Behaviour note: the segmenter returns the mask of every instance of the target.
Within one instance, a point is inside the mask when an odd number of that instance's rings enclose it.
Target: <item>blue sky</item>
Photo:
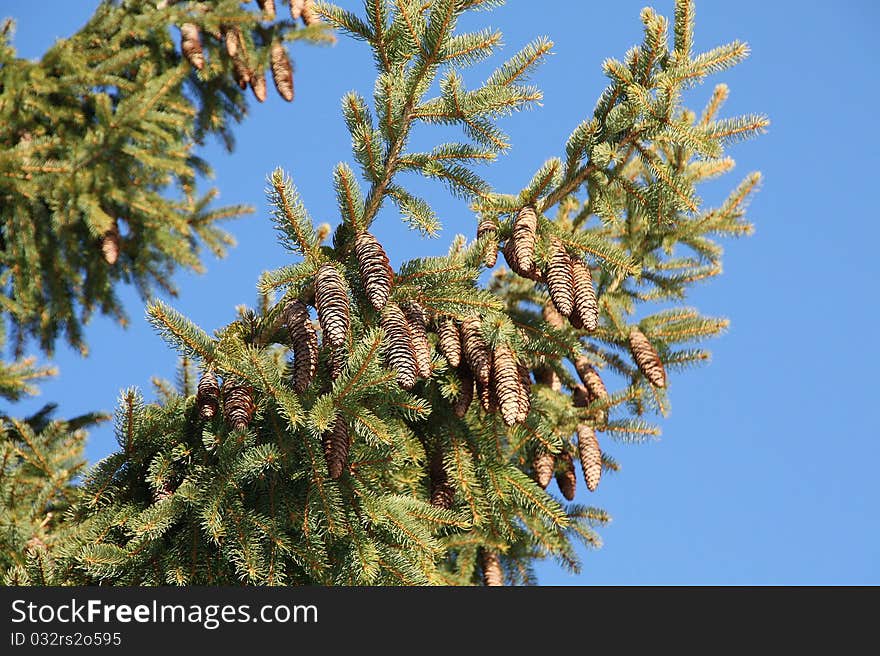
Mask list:
[[[880,584],[880,494],[875,470],[880,459],[880,436],[873,414],[880,345],[874,342],[878,323],[876,251],[880,230],[870,192],[875,182],[877,77],[871,29],[880,13],[872,2],[697,0],[696,48],[705,49],[737,38],[751,43],[752,57],[688,96],[699,109],[715,81],[728,82],[732,92],[724,113],[763,112],[773,120],[768,135],[731,149],[738,163],[735,173],[700,190],[707,203],[717,202],[747,171],[762,170],[765,181],[749,212],[758,229],[752,238],[726,243],[725,275],[696,291],[688,301],[708,314],[731,317],[731,330],[709,345],[715,355],[710,366],[675,376],[670,387],[673,411],[660,442],[641,446],[610,445],[609,450],[624,467],[588,499],[581,483],[578,499],[608,509],[615,521],[602,532],[605,548],[586,555],[583,573],[574,577],[552,564],[538,567],[543,584]],[[355,88],[369,98],[373,80],[372,61],[363,45],[344,39],[334,48],[295,47],[297,99],[291,106],[272,95],[237,129],[237,150],[230,156],[214,143],[202,153],[214,164],[222,203],[252,203],[257,214],[227,225],[240,243],[224,261],[208,259],[206,275],[179,275],[180,297],[173,305],[209,331],[232,320],[236,304],[253,304],[259,273],[289,261],[274,237],[263,194],[266,175],[278,164],[291,173],[314,217],[336,224],[331,174],[337,160],[351,160],[348,135],[338,110],[342,93]],[[545,92],[543,107],[504,122],[515,146],[507,157],[484,172],[499,190],[519,190],[542,161],[559,153],[570,130],[589,113],[605,84],[600,64],[607,56],[619,57],[640,38],[639,11],[646,1],[589,2],[508,0],[508,5],[479,19],[503,30],[508,53],[542,32],[553,38],[555,54],[533,79]],[[66,416],[95,409],[111,410],[120,389],[134,384],[151,393],[150,376],[174,377],[175,356],[145,323],[142,301],[130,289],[122,293],[133,321],[127,331],[99,318],[88,327],[89,359],[61,348],[54,359],[62,374],[15,411],[22,414],[52,399]],[[69,35],[85,21],[97,1],[3,0],[0,13],[18,19],[16,45],[22,56],[37,57],[57,38]],[[421,242],[387,211],[374,227],[396,264],[416,251],[442,253],[456,232],[473,233],[473,220],[462,203],[449,200],[437,185],[432,196],[446,229],[437,241]],[[116,447],[110,425],[92,434],[86,454],[95,461]],[[672,15],[672,0],[652,3],[664,15]]]

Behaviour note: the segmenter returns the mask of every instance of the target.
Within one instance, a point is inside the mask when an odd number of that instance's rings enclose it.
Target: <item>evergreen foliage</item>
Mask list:
[[[359,175],[343,162],[333,174],[341,221],[327,245],[290,180],[280,169],[270,175],[268,193],[281,241],[291,251],[292,263],[264,275],[258,286],[267,301],[211,335],[161,301],[150,303],[149,320],[181,355],[222,380],[224,411],[203,417],[190,373],[177,393],[166,384],[159,403],[147,404],[137,389],[123,391],[115,419],[120,450],[90,471],[75,511],[78,533],[54,554],[53,582],[133,584],[514,584],[535,582],[534,561],[551,557],[572,571],[581,567],[575,544],[600,545],[596,528],[609,521],[606,511],[574,502],[575,462],[584,462],[590,490],[619,465],[606,452],[614,442],[642,442],[660,433],[649,417],[668,412],[668,380],[658,387],[657,367],[672,374],[709,356],[693,344],[721,332],[727,324],[683,304],[689,288],[721,272],[719,237],[748,234],[744,205],[760,179],[752,173],[719,208],[701,208],[696,185],[733,167],[722,147],[765,128],[764,117],[716,118],[727,90],[721,85],[700,117],[681,104],[686,88],[744,58],[748,49],[738,42],[697,56],[692,51],[693,7],[689,0],[678,0],[669,45],[669,20],[644,9],[645,39],[621,60],[604,63],[610,81],[593,114],[577,126],[557,157],[538,167],[518,193],[495,193],[473,168],[510,147],[498,119],[536,104],[542,94],[528,79],[553,46],[546,38],[527,45],[472,90],[458,71],[492,55],[501,39],[495,31],[459,32],[460,15],[499,4],[496,0],[368,0],[362,16],[326,3],[316,9],[328,23],[370,46],[378,71],[372,105],[353,92],[342,101]],[[357,249],[386,202],[423,235],[436,234],[440,221],[428,203],[403,185],[407,171],[438,179],[472,208],[476,240],[456,236],[446,256],[409,260],[387,277],[382,258],[370,240],[367,267]],[[285,323],[290,303],[316,308],[321,331],[315,373],[301,386],[295,342]],[[458,126],[465,139],[411,153],[409,134],[418,123]],[[548,287],[548,267],[568,264],[573,284],[571,303],[555,309]],[[480,278],[499,244],[509,267],[495,268],[487,287]],[[418,362],[419,336],[425,330],[429,361]],[[33,564],[15,571],[21,580],[37,580]],[[558,490],[547,486],[555,472]]]

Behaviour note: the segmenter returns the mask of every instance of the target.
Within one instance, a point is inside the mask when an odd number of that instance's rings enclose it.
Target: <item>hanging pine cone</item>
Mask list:
[[[442,317],[438,322],[438,344],[440,352],[444,356],[451,367],[457,368],[461,361],[461,339],[458,327],[453,319],[449,317]]]
[[[403,388],[409,390],[414,386],[417,374],[417,364],[409,326],[406,317],[399,307],[392,303],[387,303],[381,316],[380,323],[386,334],[385,347],[385,358],[388,368],[397,371],[397,383]]]
[[[235,57],[233,61],[234,76],[239,87],[243,90],[247,89],[253,74],[251,70],[241,57]]]
[[[271,47],[270,54],[271,69],[275,86],[280,96],[286,101],[291,102],[294,98],[293,69],[285,47],[280,42],[274,42]]]
[[[526,206],[519,211],[514,222],[511,239],[513,246],[513,255],[519,266],[525,271],[532,271],[535,267],[534,259],[535,253],[537,222],[537,216],[532,206]]]
[[[482,385],[479,380],[475,380],[475,384],[482,409],[487,413],[492,414],[496,413],[498,410],[498,401],[496,393],[492,384]]]
[[[318,359],[318,341],[316,332],[310,318],[307,306],[299,300],[289,300],[284,307],[283,319],[294,354],[293,375],[293,387],[296,392],[303,393],[310,385],[315,375]]]
[[[331,429],[322,435],[322,445],[329,475],[331,479],[339,479],[348,466],[350,442],[347,422],[342,415],[338,415]]]
[[[253,398],[253,389],[248,385],[230,382],[226,382],[223,387],[224,417],[232,429],[237,431],[246,429],[252,418],[255,410],[255,406]]]
[[[580,324],[574,327],[581,327],[586,330],[592,332],[598,327],[598,304],[590,270],[579,257],[571,260],[574,285],[574,309],[570,317],[571,325]]]
[[[313,0],[304,0],[302,11],[302,18],[305,25],[309,26],[315,23],[319,20],[315,5]]]
[[[184,23],[180,26],[181,40],[181,49],[184,56],[195,69],[201,71],[204,67],[205,61],[198,28],[195,24],[189,23]]]
[[[479,239],[485,236],[489,236],[484,254],[484,262],[487,268],[491,268],[495,266],[497,262],[498,249],[497,228],[495,221],[489,217],[484,217],[479,220],[477,231],[477,238]]]
[[[512,239],[508,239],[501,251],[508,265],[512,271],[522,277],[540,282],[543,276],[536,266],[534,260],[532,260],[530,268],[527,268],[522,265],[516,254],[515,244]]]
[[[602,470],[602,456],[598,441],[593,428],[585,424],[581,424],[577,426],[578,448],[578,452],[587,487],[591,492],[596,490],[600,481]]]
[[[430,502],[433,506],[445,509],[451,509],[454,502],[455,490],[450,481],[444,466],[443,457],[443,451],[438,446],[433,453],[430,464]]]
[[[270,21],[274,20],[276,15],[275,0],[257,0],[257,3],[263,13],[265,20]]]
[[[487,586],[504,586],[504,576],[499,557],[496,553],[485,548],[480,548],[480,562],[484,585]]]
[[[557,373],[553,369],[548,366],[543,366],[535,370],[535,377],[536,381],[549,387],[555,392],[559,392],[562,388],[560,379]]]
[[[590,395],[590,401],[597,399],[607,399],[609,395],[606,387],[601,377],[586,357],[581,356],[574,361],[575,369]]]
[[[632,327],[629,336],[629,343],[631,352],[636,363],[641,371],[653,386],[662,388],[666,386],[666,373],[659,355],[647,337],[636,327]]]
[[[341,373],[346,363],[346,359],[345,354],[342,348],[338,348],[332,350],[329,356],[329,372],[331,381],[335,381]]]
[[[219,409],[220,395],[220,388],[216,376],[210,371],[205,371],[200,378],[197,388],[196,403],[200,419],[209,420],[215,417]]]
[[[465,318],[461,325],[461,332],[463,351],[465,359],[478,382],[485,387],[489,387],[491,364],[489,350],[481,330],[481,319],[476,315]]]
[[[565,323],[565,319],[558,311],[553,303],[549,302],[543,306],[542,315],[544,320],[554,328],[558,330],[564,328]]]
[[[289,4],[291,16],[293,21],[297,21],[301,18],[303,10],[305,4],[305,0],[289,0]]]
[[[538,450],[535,454],[532,464],[534,479],[542,489],[546,489],[553,477],[556,463],[554,455],[543,450]]]
[[[320,266],[315,277],[315,297],[319,320],[325,339],[335,348],[341,347],[345,342],[350,323],[348,298],[344,281],[337,269],[332,265],[328,263]]]
[[[227,54],[232,60],[238,57],[241,40],[241,33],[238,27],[233,26],[224,29],[223,34],[223,38]]]
[[[572,404],[574,407],[581,408],[587,407],[591,402],[590,394],[585,386],[578,384],[572,389]]]
[[[577,479],[571,454],[567,450],[563,450],[558,457],[558,464],[560,465],[556,473],[556,479],[557,485],[563,495],[568,501],[572,501],[575,496]]]
[[[459,418],[463,418],[467,412],[473,399],[474,393],[474,379],[468,367],[463,363],[458,367],[457,371],[461,386],[460,392],[453,405],[454,414]]]
[[[365,231],[359,234],[355,242],[355,253],[358,261],[359,269],[365,292],[370,302],[377,311],[381,311],[384,307],[390,294],[393,281],[393,273],[386,253],[381,245],[371,233]]]
[[[520,380],[518,400],[518,410],[516,423],[522,423],[526,421],[531,408],[531,380],[529,368],[520,363],[517,366]]]
[[[256,99],[260,102],[264,102],[267,96],[267,89],[265,75],[261,69],[252,73],[250,80],[250,85]]]
[[[519,412],[520,390],[520,380],[515,357],[508,344],[500,344],[494,348],[493,359],[493,382],[495,394],[499,402],[503,421],[506,425],[511,426],[515,424]]]
[[[404,311],[410,331],[416,361],[418,377],[430,378],[432,371],[431,350],[427,335],[427,316],[423,308],[418,303],[413,301],[406,304]]]
[[[547,266],[545,276],[548,286],[550,295],[553,303],[560,314],[567,317],[572,313],[574,306],[574,286],[571,261],[570,257],[559,240],[554,238],[553,245],[553,253]]]
[[[102,236],[100,245],[103,258],[108,265],[113,266],[118,260],[120,249],[120,238],[118,224],[115,220],[113,224]]]

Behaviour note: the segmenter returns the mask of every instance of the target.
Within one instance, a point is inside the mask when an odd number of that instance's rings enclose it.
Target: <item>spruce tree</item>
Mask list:
[[[745,206],[760,178],[750,174],[718,208],[702,208],[695,186],[733,168],[723,146],[762,131],[768,122],[761,116],[717,118],[728,90],[720,85],[701,115],[683,107],[683,91],[746,57],[748,48],[739,41],[698,55],[692,52],[693,4],[678,0],[672,22],[645,8],[643,42],[603,66],[610,80],[593,113],[575,128],[560,154],[537,168],[517,193],[497,193],[473,170],[510,147],[498,120],[509,112],[531,108],[542,96],[528,79],[553,46],[545,37],[526,45],[473,90],[466,87],[459,71],[494,54],[502,35],[492,30],[462,33],[456,25],[462,14],[499,4],[494,0],[370,0],[362,16],[325,3],[316,8],[324,20],[370,47],[378,70],[373,103],[351,92],[341,102],[357,169],[342,162],[332,174],[341,220],[327,244],[289,178],[279,169],[270,174],[268,194],[281,241],[291,254],[291,264],[265,274],[257,286],[266,301],[210,335],[163,302],[150,303],[149,320],[180,354],[198,364],[205,388],[166,389],[158,403],[146,403],[137,389],[123,391],[115,419],[120,449],[90,471],[74,512],[77,532],[54,556],[53,582],[133,584],[510,584],[534,582],[534,561],[549,557],[574,570],[580,566],[575,544],[599,545],[595,529],[609,519],[604,510],[572,502],[580,462],[590,490],[619,465],[607,452],[614,441],[637,442],[658,434],[649,417],[666,412],[673,373],[709,358],[695,343],[723,331],[727,320],[704,316],[683,303],[691,287],[720,273],[721,250],[716,237],[748,234]],[[456,236],[446,256],[411,259],[389,272],[386,253],[395,256],[395,244],[379,244],[369,230],[384,207],[394,207],[419,233],[436,234],[441,223],[429,204],[405,186],[408,171],[439,180],[469,204],[476,238]],[[459,127],[465,138],[424,151],[410,150],[410,133],[419,124]],[[483,282],[500,249],[504,262]]]

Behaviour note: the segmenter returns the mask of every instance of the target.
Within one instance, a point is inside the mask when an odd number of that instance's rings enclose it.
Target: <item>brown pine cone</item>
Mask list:
[[[662,388],[666,386],[666,373],[659,355],[647,338],[637,327],[633,327],[630,332],[629,337],[630,350],[638,367],[652,385]]]
[[[487,586],[504,586],[504,577],[503,572],[498,555],[493,551],[481,547],[480,552],[480,562],[484,585]]]
[[[534,207],[526,206],[519,211],[514,222],[511,239],[513,246],[513,255],[519,267],[525,271],[532,271],[535,267],[535,253],[537,222],[537,217]]]
[[[463,418],[467,412],[473,399],[474,393],[474,379],[469,369],[463,362],[457,369],[458,376],[461,384],[461,390],[453,405],[454,414],[459,418]]]
[[[574,284],[574,309],[570,317],[572,324],[578,323],[580,327],[590,332],[594,331],[598,326],[598,304],[590,270],[579,257],[571,260]]]
[[[528,367],[520,363],[517,366],[520,380],[518,400],[518,410],[516,422],[521,423],[525,422],[531,409],[531,386],[532,382]]]
[[[556,460],[554,455],[543,450],[538,450],[535,454],[532,464],[534,479],[542,489],[546,489],[554,475]]]
[[[505,344],[500,344],[494,348],[492,372],[495,394],[499,402],[502,418],[507,426],[515,425],[519,412],[520,390],[520,380],[515,357],[509,346]]]
[[[554,239],[553,246],[553,253],[548,264],[545,275],[552,301],[560,314],[567,317],[572,313],[574,306],[574,286],[571,259],[559,239]]]
[[[257,0],[257,3],[263,13],[265,20],[270,21],[274,20],[276,15],[275,0]]]
[[[565,498],[571,502],[575,497],[577,480],[572,457],[568,450],[563,450],[557,458],[557,462],[559,466],[556,473],[556,479],[557,485]]]
[[[527,268],[522,265],[516,254],[515,244],[512,239],[508,239],[501,251],[504,256],[507,263],[513,272],[525,278],[540,282],[543,276],[536,266],[534,260],[532,260],[530,268]]]
[[[585,386],[578,384],[572,390],[572,403],[574,407],[581,408],[587,407],[592,401],[591,395]]]
[[[248,385],[229,381],[223,384],[224,418],[234,431],[246,429],[252,418],[255,410],[255,404],[253,398],[253,388]]]
[[[299,300],[289,300],[286,304],[283,311],[283,320],[289,336],[290,343],[294,352],[293,377],[293,387],[296,392],[303,393],[310,385],[315,375],[318,359],[318,341],[317,334],[311,321],[307,306]]]
[[[454,320],[450,317],[442,317],[438,322],[438,346],[441,353],[444,356],[451,367],[456,368],[461,364],[461,338],[458,327]]]
[[[491,268],[495,266],[497,262],[498,251],[497,228],[495,221],[489,217],[484,217],[479,220],[477,231],[477,238],[479,239],[489,234],[489,237],[484,254],[484,262],[487,268]]]
[[[574,361],[575,368],[591,397],[590,401],[597,399],[607,399],[609,395],[606,387],[601,377],[586,357],[581,356]]]
[[[223,30],[223,38],[227,54],[230,58],[234,59],[238,57],[240,45],[241,33],[238,27],[233,26]]]
[[[294,99],[294,90],[293,71],[291,63],[285,47],[280,42],[274,42],[271,47],[270,54],[270,61],[274,84],[278,93],[285,101],[290,102]]]
[[[241,57],[237,57],[233,59],[234,76],[240,89],[245,90],[250,82],[253,73]]]
[[[412,301],[406,304],[404,311],[410,331],[416,361],[418,377],[430,378],[432,372],[431,351],[426,329],[428,318],[423,308],[416,302]]]
[[[335,348],[341,347],[345,342],[350,323],[349,310],[349,302],[344,281],[340,273],[332,264],[327,263],[318,268],[315,279],[315,297],[319,320],[325,340]]]
[[[180,26],[181,40],[181,49],[184,56],[195,69],[201,71],[204,67],[205,61],[199,31],[198,27],[194,24],[190,23],[184,23]]]
[[[361,277],[365,292],[372,306],[379,312],[383,309],[391,292],[393,281],[393,273],[386,253],[381,245],[371,233],[364,231],[357,236],[355,244],[355,252],[358,262]]]
[[[555,392],[561,392],[562,387],[560,378],[554,370],[548,366],[543,366],[535,370],[535,376],[536,382],[543,384],[551,388]]]
[[[433,506],[445,509],[451,509],[454,502],[455,490],[450,481],[443,462],[443,451],[438,447],[433,453],[430,464],[430,502]]]
[[[396,380],[402,388],[409,390],[415,385],[417,373],[417,364],[410,329],[406,317],[399,307],[393,303],[387,303],[381,315],[380,322],[386,336],[384,353],[387,367],[397,372]]]
[[[196,403],[200,418],[207,420],[213,419],[219,409],[220,397],[220,389],[218,381],[215,375],[210,371],[205,371],[200,378],[197,388]]]
[[[264,102],[267,96],[267,89],[265,75],[261,69],[257,71],[254,71],[250,79],[251,88],[256,99],[260,102]]]
[[[303,9],[305,4],[305,0],[289,0],[289,4],[291,16],[294,21],[298,21],[302,17]]]
[[[477,380],[475,380],[476,389],[479,396],[480,404],[485,413],[493,414],[498,411],[498,400],[492,385],[483,385]]]
[[[469,316],[461,324],[461,335],[464,355],[466,361],[478,382],[485,387],[489,387],[491,365],[489,348],[482,334],[481,327],[481,320],[479,316]]]
[[[591,492],[596,490],[601,478],[602,468],[602,455],[594,429],[588,425],[584,424],[580,424],[577,428],[578,444],[578,452],[587,487]]]
[[[329,476],[333,479],[339,479],[348,466],[350,443],[348,425],[343,415],[338,415],[331,429],[322,435],[322,444]]]
[[[120,249],[120,238],[118,224],[115,220],[110,229],[106,231],[102,237],[100,246],[103,258],[108,265],[113,266],[118,260]]]
[[[542,313],[543,319],[555,329],[560,330],[564,328],[565,323],[565,319],[558,311],[552,302],[548,302],[543,307]]]
[[[302,18],[305,25],[309,26],[319,21],[318,14],[313,0],[304,0],[302,11]]]

